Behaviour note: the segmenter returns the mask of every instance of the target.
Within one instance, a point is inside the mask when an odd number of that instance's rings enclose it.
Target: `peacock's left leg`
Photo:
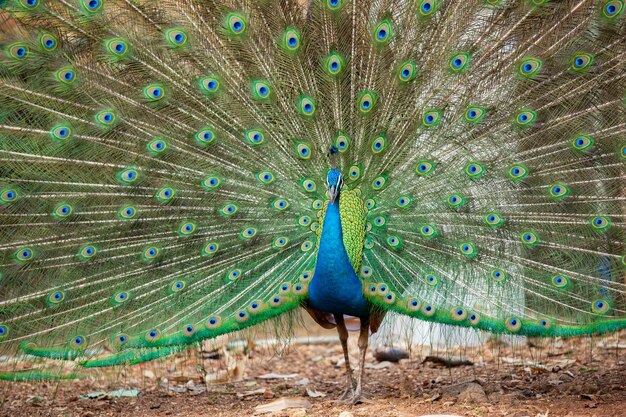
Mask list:
[[[343,351],[345,360],[347,379],[347,385],[345,390],[342,396],[342,400],[346,400],[351,399],[354,395],[355,386],[356,384],[353,375],[353,371],[350,363],[350,359],[348,349],[348,339],[349,335],[345,323],[343,315],[339,314],[334,315],[340,341],[342,346]]]
[[[362,383],[364,375],[364,370],[365,358],[368,345],[369,329],[369,318],[361,318],[360,332],[358,341],[359,353],[359,374],[357,379],[357,383],[352,400],[352,404],[356,404],[360,403],[367,402],[367,399],[363,396],[362,391]]]

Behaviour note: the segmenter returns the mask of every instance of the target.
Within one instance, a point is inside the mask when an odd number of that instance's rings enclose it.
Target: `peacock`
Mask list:
[[[204,340],[265,323],[282,333],[277,321],[304,309],[324,328],[336,328],[346,357],[346,402],[363,401],[363,369],[369,334],[376,331],[388,311],[424,321],[494,333],[538,337],[565,337],[602,334],[626,328],[626,182],[626,6],[624,0],[160,0],[0,0],[0,352],[5,359],[1,378],[18,381],[59,377],[57,363],[72,362],[78,369],[131,365],[170,355]],[[349,318],[358,318],[359,371],[353,373],[347,349]],[[51,359],[23,371],[18,363],[32,357]]]

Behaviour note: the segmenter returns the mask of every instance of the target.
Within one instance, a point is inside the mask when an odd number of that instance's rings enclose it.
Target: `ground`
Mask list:
[[[294,417],[341,416],[411,417],[432,414],[446,414],[462,416],[529,416],[533,417],[584,416],[626,416],[626,343],[620,341],[626,334],[602,338],[548,341],[523,340],[521,344],[512,344],[493,339],[478,347],[441,349],[412,346],[410,358],[394,362],[386,361],[384,355],[397,356],[399,351],[377,348],[368,353],[365,390],[372,402],[353,406],[337,402],[345,381],[342,349],[331,333],[319,333],[313,338],[295,338],[290,345],[268,347],[248,341],[207,345],[175,358],[107,372],[100,371],[83,379],[58,383],[0,383],[0,416],[190,416],[233,417],[258,415]],[[351,356],[357,357],[357,347],[351,344]]]

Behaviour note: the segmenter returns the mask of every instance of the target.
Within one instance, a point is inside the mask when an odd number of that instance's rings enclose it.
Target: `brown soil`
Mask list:
[[[537,346],[538,341],[530,340],[523,345],[507,345],[494,339],[480,347],[437,351],[430,347],[411,350],[411,359],[403,359],[398,363],[378,362],[371,352],[367,358],[365,392],[372,402],[351,406],[337,402],[346,381],[339,342],[294,343],[287,347],[262,348],[251,344],[242,349],[226,348],[225,344],[199,349],[167,360],[107,372],[100,370],[84,379],[57,383],[0,383],[0,415],[5,416],[193,416],[248,416],[256,414],[255,407],[283,398],[299,398],[300,406],[264,415],[273,417],[336,416],[349,411],[353,416],[404,417],[432,414],[450,414],[462,416],[551,416],[626,416],[626,343],[619,343],[619,334],[608,338],[550,341],[543,346]],[[107,391],[123,389],[141,389],[137,397],[84,399],[79,396],[96,391]],[[461,366],[449,367],[441,363],[450,359],[450,355],[461,356],[474,364],[454,363]],[[287,375],[276,379],[259,378],[270,373]],[[351,355],[356,358],[359,350],[351,344]],[[425,360],[428,354],[438,358]],[[213,382],[206,384],[203,375]]]

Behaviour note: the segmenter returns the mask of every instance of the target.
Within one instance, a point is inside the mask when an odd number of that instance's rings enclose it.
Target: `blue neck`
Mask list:
[[[343,243],[340,214],[339,209],[340,195],[334,204],[329,204],[325,215],[314,275],[309,290],[309,305],[318,310],[338,314],[346,314],[354,316],[363,317],[368,314],[368,304],[362,294],[362,285],[360,279],[356,276]]]

